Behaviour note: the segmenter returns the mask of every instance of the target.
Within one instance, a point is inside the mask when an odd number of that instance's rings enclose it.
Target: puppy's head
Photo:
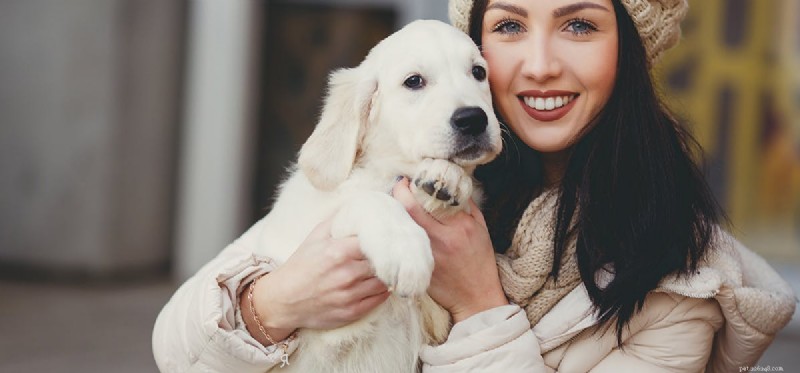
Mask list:
[[[391,164],[400,171],[411,168],[425,158],[446,159],[468,168],[488,162],[501,151],[500,129],[492,108],[486,61],[468,36],[442,21],[414,21],[376,45],[359,67],[336,71],[331,75],[328,94],[319,123],[299,154],[299,166],[316,187],[326,189],[334,188],[347,177],[357,161],[367,167],[373,164]]]

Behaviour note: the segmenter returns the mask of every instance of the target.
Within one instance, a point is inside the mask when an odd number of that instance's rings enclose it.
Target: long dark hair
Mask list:
[[[697,143],[660,101],[650,76],[645,49],[631,18],[618,0],[613,0],[618,26],[619,47],[617,77],[611,97],[591,128],[574,145],[560,188],[554,249],[554,260],[551,275],[557,278],[560,263],[570,234],[577,234],[576,256],[581,277],[602,323],[615,326],[619,345],[624,327],[641,308],[647,295],[666,276],[672,274],[687,275],[697,270],[698,261],[710,250],[715,228],[721,216],[719,208],[702,174],[692,159],[693,154],[701,154]],[[540,156],[506,130],[506,147],[500,157],[475,173],[486,188],[485,212],[496,251],[502,252],[507,249],[522,212],[542,184]],[[486,0],[475,0],[470,20],[470,35],[479,46]],[[604,268],[613,271],[613,280],[602,288],[596,283],[595,274]],[[569,226],[576,213],[575,226]]]

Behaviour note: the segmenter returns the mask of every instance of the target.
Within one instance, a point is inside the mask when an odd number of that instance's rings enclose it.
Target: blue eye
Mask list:
[[[505,34],[518,34],[523,31],[522,27],[518,22],[508,19],[502,21],[492,29],[493,32],[499,32]]]
[[[585,35],[595,31],[597,31],[597,29],[594,25],[587,21],[583,19],[575,19],[568,22],[567,27],[568,31],[576,35]]]

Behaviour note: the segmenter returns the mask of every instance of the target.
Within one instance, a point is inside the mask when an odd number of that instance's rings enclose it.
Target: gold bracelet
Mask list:
[[[288,341],[293,340],[296,335],[296,331],[292,332],[288,338],[281,343],[277,343],[267,332],[261,321],[260,317],[255,309],[253,300],[254,284],[266,274],[262,274],[252,281],[248,286],[248,292],[247,296],[250,309],[253,317],[259,330],[266,339],[273,345],[274,345],[281,350],[281,355],[280,357],[281,363],[280,367],[282,368],[287,365],[289,365],[289,361],[288,348],[289,348]]]
[[[266,339],[273,345],[278,345],[275,341],[266,331],[256,310],[254,306],[253,296],[255,283],[266,274],[262,274],[251,282],[248,287],[248,300],[251,313],[254,319],[259,330]]]

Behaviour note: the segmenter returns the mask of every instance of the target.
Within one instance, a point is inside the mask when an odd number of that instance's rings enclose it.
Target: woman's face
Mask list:
[[[618,44],[616,19],[611,0],[489,0],[482,27],[482,39],[484,56],[489,63],[489,79],[495,105],[506,123],[530,147],[544,153],[559,153],[571,147],[577,140],[582,131],[600,112],[610,97],[616,76]]]

